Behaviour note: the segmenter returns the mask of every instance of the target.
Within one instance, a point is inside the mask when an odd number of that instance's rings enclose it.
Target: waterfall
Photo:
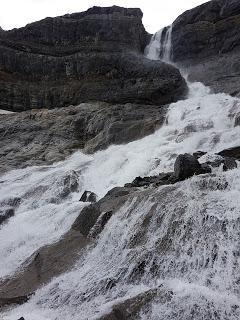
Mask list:
[[[39,289],[29,302],[21,306],[5,311],[3,320],[15,320],[23,316],[27,320],[95,320],[106,314],[116,305],[150,292],[155,294],[154,299],[147,303],[135,319],[144,320],[200,320],[204,319],[233,320],[240,319],[240,295],[239,280],[240,268],[239,255],[240,205],[240,172],[238,168],[224,173],[220,168],[207,177],[197,176],[175,185],[143,190],[125,203],[111,218],[95,243],[76,264],[72,270],[55,278],[48,284]],[[41,246],[52,243],[57,240],[67,231],[82,207],[78,200],[83,190],[93,190],[101,199],[112,187],[121,186],[139,176],[153,175],[163,171],[168,172],[172,170],[176,155],[187,152],[192,153],[198,150],[206,151],[208,157],[223,149],[240,145],[240,126],[234,126],[234,116],[240,112],[240,99],[223,94],[211,94],[210,89],[199,83],[190,83],[188,98],[169,105],[166,123],[153,134],[139,140],[124,145],[112,146],[105,150],[89,155],[77,152],[64,161],[49,166],[28,168],[9,172],[4,175],[0,187],[0,201],[3,202],[11,189],[11,194],[22,199],[14,217],[0,229],[0,264],[1,276],[8,276],[16,271],[17,266]],[[171,56],[171,26],[155,34],[146,50],[146,54],[149,59],[169,61]],[[56,180],[64,176],[67,170],[74,170],[79,176],[79,191],[58,203],[51,203],[50,199],[55,195]],[[42,190],[47,188],[48,197],[42,195]]]
[[[171,42],[172,30],[172,26],[170,26],[164,28],[160,30],[155,34],[153,36],[151,40],[149,45],[146,47],[145,54],[148,59],[153,60],[159,60],[159,59],[165,62],[170,62],[171,60]]]
[[[171,60],[171,49],[172,31],[172,25],[166,29],[165,37],[163,41],[162,48],[162,55],[160,57],[163,61],[168,62],[172,61]]]

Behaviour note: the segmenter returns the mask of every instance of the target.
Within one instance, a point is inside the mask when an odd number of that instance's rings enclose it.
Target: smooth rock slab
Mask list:
[[[127,104],[111,104],[100,102],[86,103],[75,107],[71,106],[65,108],[49,110],[34,110],[8,115],[2,115],[0,118],[0,173],[6,170],[20,168],[33,165],[44,165],[63,160],[75,151],[81,149],[89,153],[104,149],[112,144],[121,144],[136,140],[155,132],[164,122],[167,106],[162,106]]]

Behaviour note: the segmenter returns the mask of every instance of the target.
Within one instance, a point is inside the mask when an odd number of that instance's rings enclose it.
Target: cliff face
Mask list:
[[[212,55],[217,55],[231,52],[235,49],[239,50],[240,44],[240,36],[239,32],[240,20],[240,4],[238,0],[213,0],[186,12],[177,18],[173,24],[173,35],[172,39],[173,43],[173,61],[180,61],[188,59],[192,59],[208,57]]]
[[[0,36],[0,108],[9,110],[20,111],[35,108],[48,108],[63,107],[72,104],[76,105],[82,102],[91,101],[148,103],[153,104],[163,104],[174,101],[182,95],[185,89],[185,83],[177,69],[170,66],[156,65],[141,56],[150,36],[145,30],[142,24],[142,13],[140,9],[127,9],[115,6],[107,8],[93,7],[85,12],[73,14],[55,18],[47,18],[41,21],[28,25],[24,28],[3,32]]]
[[[240,53],[240,35],[239,31],[240,25],[240,2],[237,0],[214,0],[206,3],[191,10],[187,11],[177,18],[173,24],[172,43],[172,55],[173,61],[188,69],[190,80],[203,82],[213,88],[215,92],[225,92],[239,96],[240,90],[238,83],[240,79],[239,75],[240,65],[239,61]]]
[[[148,42],[150,36],[145,30],[142,24],[142,13],[140,9],[130,9],[114,6],[112,7],[94,7],[84,12],[70,14],[54,18],[47,18],[37,22],[30,24],[23,28],[13,30],[6,32],[4,37],[6,41],[9,41],[12,46],[16,45],[20,49],[27,52],[35,52],[39,54],[43,54],[57,56],[72,54],[78,52],[121,52],[128,50],[132,50],[142,52]]]

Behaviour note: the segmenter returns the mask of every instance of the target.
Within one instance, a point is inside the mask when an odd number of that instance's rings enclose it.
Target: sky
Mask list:
[[[95,5],[102,6],[108,6],[117,5],[127,7],[140,7],[144,14],[143,23],[147,31],[151,33],[154,33],[163,27],[169,25],[183,12],[207,1],[205,0],[0,0],[0,27],[7,30],[17,27],[22,27],[29,23],[48,17],[52,17],[70,13],[84,11]]]

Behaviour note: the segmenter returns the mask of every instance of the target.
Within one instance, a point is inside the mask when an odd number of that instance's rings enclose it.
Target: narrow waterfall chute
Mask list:
[[[149,44],[146,48],[145,51],[145,55],[148,59],[153,60],[161,60],[165,62],[170,62],[171,60],[171,51],[172,45],[171,47],[172,35],[172,25],[171,25],[160,30],[152,36],[152,38]]]

